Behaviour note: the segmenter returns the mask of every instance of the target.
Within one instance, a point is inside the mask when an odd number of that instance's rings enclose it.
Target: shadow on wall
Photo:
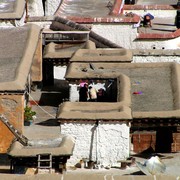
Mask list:
[[[47,126],[60,126],[60,123],[55,119],[48,119],[48,120],[40,122],[41,123],[37,123],[38,125]]]
[[[39,103],[40,106],[53,106],[57,107],[59,104],[63,102],[63,95],[61,93],[45,92],[46,93],[42,93],[41,96]]]
[[[91,138],[90,149],[89,160],[92,161],[92,156],[93,148],[94,140],[97,136],[97,133],[98,121],[97,121],[93,128],[91,129],[92,135],[91,133]],[[97,148],[96,146],[95,148]],[[96,137],[95,138],[95,136],[96,136]],[[97,140],[97,139],[96,138],[96,140]]]
[[[39,101],[39,105],[42,106],[53,106],[58,107],[65,99],[69,99],[69,85],[67,81],[66,80],[62,80],[54,79],[54,81],[53,85],[43,85],[41,96]]]
[[[8,173],[9,175],[10,172],[10,168],[6,168],[7,165],[7,167],[10,166],[10,158],[9,160],[8,155],[3,153],[4,154],[0,154],[0,164],[1,168],[0,169],[0,173]]]

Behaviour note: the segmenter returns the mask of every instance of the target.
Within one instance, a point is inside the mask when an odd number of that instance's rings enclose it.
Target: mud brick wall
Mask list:
[[[24,108],[24,96],[22,95],[7,95],[1,94],[0,97],[0,114],[2,114],[8,119],[10,123],[12,123],[15,128],[16,128],[21,132],[23,131],[24,121],[23,122]],[[0,153],[6,153],[11,143],[14,138],[14,136],[6,126],[0,121]]]
[[[151,132],[139,132],[138,134],[138,132],[134,134],[131,134],[133,146],[133,151],[136,153],[140,153],[144,151],[145,150],[146,150],[151,147],[152,148],[155,150],[156,140],[156,134],[155,132],[149,133]]]

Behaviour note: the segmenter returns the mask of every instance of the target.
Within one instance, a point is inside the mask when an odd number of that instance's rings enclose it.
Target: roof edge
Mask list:
[[[30,71],[33,60],[34,54],[36,50],[36,48],[38,44],[40,33],[40,32],[42,28],[37,25],[33,24],[28,24],[24,26],[29,26],[29,35],[26,46],[26,51],[25,51],[21,61],[21,63],[17,71],[16,78],[17,76],[16,81],[19,85],[22,84],[26,85],[25,84],[27,80],[28,75]],[[24,69],[26,69],[26,75]],[[23,86],[22,88],[24,88]]]
[[[176,38],[180,36],[180,29],[177,29],[177,30],[173,32],[167,33],[163,34],[165,33],[160,34],[156,33],[138,33],[137,38],[136,36],[136,40],[139,39],[172,39]]]
[[[133,118],[140,119],[149,118],[153,119],[152,118],[156,119],[161,118],[167,118],[165,119],[174,118],[180,118],[180,110],[173,110],[171,111],[159,111],[143,112],[132,112],[132,113]]]
[[[19,66],[16,70],[15,81],[5,82],[0,83],[0,90],[3,91],[21,91],[25,90],[25,85],[27,81],[28,74],[29,74],[33,59],[34,54],[38,43],[40,31],[42,29],[38,26],[33,24],[29,24],[24,26],[29,26],[29,32],[28,39],[26,45],[26,47],[24,47],[25,51],[22,58]]]

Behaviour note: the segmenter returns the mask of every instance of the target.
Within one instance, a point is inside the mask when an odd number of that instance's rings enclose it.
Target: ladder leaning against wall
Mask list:
[[[14,135],[16,137],[17,141],[19,141],[22,145],[27,146],[28,144],[28,138],[27,138],[23,135],[21,135],[23,134],[19,132],[9,121],[9,120],[2,115],[0,115],[0,119],[7,127]]]

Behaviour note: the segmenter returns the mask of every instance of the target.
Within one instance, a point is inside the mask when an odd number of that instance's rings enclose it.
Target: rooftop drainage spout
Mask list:
[[[60,17],[55,17],[55,18],[50,27],[50,29],[55,30],[67,30],[65,31],[71,30],[88,31],[90,31],[89,36],[91,41],[92,40],[94,43],[95,41],[96,47],[101,48],[122,48],[122,47],[101,36],[92,31],[87,27],[83,25],[77,23],[73,21]]]

